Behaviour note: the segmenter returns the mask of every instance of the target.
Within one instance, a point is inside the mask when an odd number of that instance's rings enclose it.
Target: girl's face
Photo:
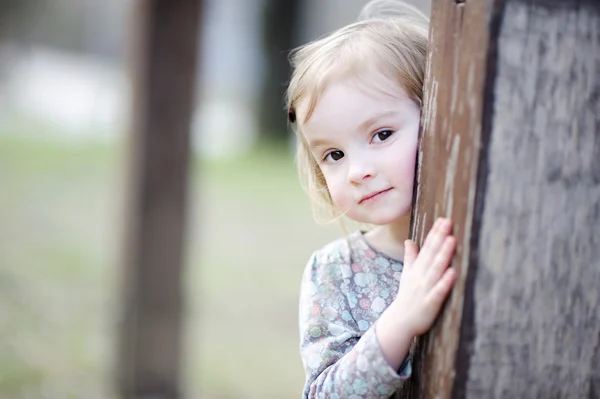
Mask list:
[[[364,81],[376,83],[376,87],[386,87],[386,93],[374,88],[360,88],[350,80],[339,80],[331,82],[322,94],[310,119],[302,126],[302,130],[313,154],[322,171],[335,206],[355,221],[378,225],[385,225],[395,222],[411,210],[420,114],[419,106],[410,99],[402,88],[379,73],[372,72],[363,77]],[[305,105],[301,101],[299,109],[301,114]]]

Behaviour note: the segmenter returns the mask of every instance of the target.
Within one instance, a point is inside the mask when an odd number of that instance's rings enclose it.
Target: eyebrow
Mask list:
[[[363,122],[359,125],[359,130],[369,130],[372,126],[376,124],[378,120],[393,115],[397,113],[397,111],[392,110],[386,111],[375,115],[369,118]],[[308,142],[308,147],[312,148],[324,147],[330,144],[330,140],[322,138],[317,138]]]
[[[311,149],[312,148],[324,147],[328,145],[330,141],[326,139],[316,139],[312,141],[309,141],[308,144]]]
[[[377,114],[370,118],[365,121],[359,125],[359,129],[362,130],[368,130],[380,119],[396,114],[397,111],[391,110],[389,111],[388,111]]]

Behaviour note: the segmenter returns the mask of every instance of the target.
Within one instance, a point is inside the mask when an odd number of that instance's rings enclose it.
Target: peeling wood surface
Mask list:
[[[497,50],[496,74],[493,80],[493,102],[490,115],[490,131],[486,159],[481,162],[487,178],[478,234],[472,292],[465,300],[473,303],[472,319],[462,321],[472,325],[473,336],[463,338],[466,373],[456,397],[481,398],[600,398],[600,2],[507,0],[503,7],[496,44]]]
[[[419,147],[417,176],[416,205],[412,221],[412,237],[421,246],[436,217],[451,217],[454,223],[454,232],[458,240],[457,253],[453,265],[457,270],[459,277],[442,317],[438,320],[431,333],[419,340],[415,348],[414,365],[414,376],[401,393],[402,398],[450,398],[455,377],[455,360],[460,331],[464,292],[470,253],[471,226],[475,195],[479,155],[482,107],[486,62],[489,6],[487,1],[475,1],[457,4],[452,0],[433,0],[430,33],[430,51],[427,70],[422,129]]]
[[[412,237],[421,245],[436,216],[452,217],[459,246],[453,263],[460,277],[434,330],[417,342],[414,359],[414,377],[400,395],[409,398],[600,398],[600,2],[588,0],[474,0],[458,3],[446,0],[433,0],[431,38],[417,176],[416,207],[412,222]]]

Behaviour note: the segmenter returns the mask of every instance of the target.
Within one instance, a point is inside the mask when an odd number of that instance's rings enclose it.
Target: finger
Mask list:
[[[425,242],[423,245],[423,249],[428,246],[438,246],[442,244],[439,241],[440,237],[443,237],[448,234],[448,230],[451,229],[451,224],[450,219],[438,218],[432,227],[426,238]]]
[[[432,289],[429,294],[429,298],[433,306],[439,309],[447,297],[453,286],[456,280],[457,275],[455,269],[450,268],[445,271],[444,275],[440,278],[436,284]]]
[[[445,235],[451,234],[453,225],[451,220],[447,218],[439,218],[439,224],[437,228],[437,231],[442,234]]]
[[[437,218],[427,235],[423,244],[423,246],[424,248],[427,244],[428,246],[428,241],[431,241],[433,236],[437,231],[442,219],[441,218]]]
[[[426,241],[421,250],[419,257],[419,264],[424,267],[429,267],[433,261],[434,257],[439,251],[446,237],[450,232],[452,227],[451,222],[447,219],[438,219],[432,230],[428,235]]]
[[[432,286],[440,279],[444,272],[450,265],[456,249],[456,238],[452,236],[447,236],[444,241],[439,251],[435,256],[433,260],[432,264],[428,271],[428,281]]]
[[[413,265],[416,258],[418,254],[418,248],[416,244],[411,240],[406,240],[404,243],[404,267],[410,268]]]

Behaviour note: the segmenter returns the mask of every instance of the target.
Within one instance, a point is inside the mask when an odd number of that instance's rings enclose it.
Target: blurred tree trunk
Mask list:
[[[600,198],[600,2],[593,0],[489,0],[475,1],[433,0],[430,34],[430,61],[427,70],[423,127],[420,140],[415,209],[412,224],[412,236],[420,245],[437,216],[453,218],[458,245],[453,264],[459,278],[434,328],[417,342],[412,379],[405,386],[401,396],[409,399],[488,398],[600,398]]]
[[[186,203],[190,146],[190,127],[195,89],[195,72],[198,44],[201,0],[136,0],[134,4],[133,58],[133,122],[129,145],[127,197],[125,225],[126,231],[123,258],[123,289],[120,330],[116,356],[117,390],[123,399],[151,398],[160,399],[176,399],[180,397],[180,378],[183,304],[182,273],[186,226]]]
[[[33,0],[0,0],[0,39],[4,39],[16,26],[20,26],[26,23],[26,19],[29,13],[33,12],[37,3]]]
[[[291,71],[288,58],[289,51],[298,45],[295,39],[300,10],[301,0],[265,0],[263,19],[263,41],[266,54],[265,75],[259,107],[259,124],[261,139],[283,141],[287,140],[287,114],[284,108],[284,95]]]

